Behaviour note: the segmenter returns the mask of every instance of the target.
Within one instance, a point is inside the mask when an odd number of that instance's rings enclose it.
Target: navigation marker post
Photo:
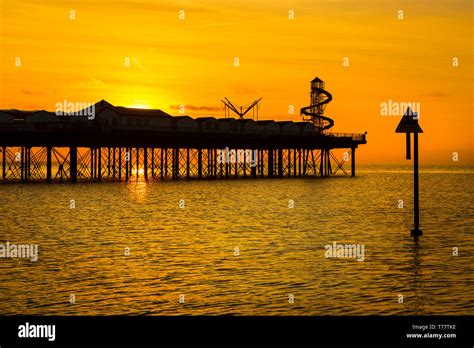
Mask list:
[[[411,154],[410,133],[414,133],[414,152],[413,156],[414,164],[414,229],[411,230],[411,235],[414,237],[415,241],[418,240],[418,237],[423,235],[422,231],[419,227],[419,181],[418,158],[418,133],[424,133],[418,123],[418,114],[413,112],[410,107],[408,108],[397,127],[395,131],[397,133],[406,133],[406,158],[407,160],[411,159]]]

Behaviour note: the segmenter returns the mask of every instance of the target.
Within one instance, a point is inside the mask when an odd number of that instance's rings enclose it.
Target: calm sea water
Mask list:
[[[410,167],[360,166],[357,178],[204,181],[54,184],[0,184],[0,243],[34,243],[40,246],[39,260],[35,263],[25,259],[0,258],[0,314],[77,315],[197,315],[201,314],[268,315],[474,314],[474,247],[473,168],[425,167],[420,177],[421,201],[421,224],[424,234],[416,245],[409,234],[412,224],[412,176]],[[364,260],[325,258],[325,245],[334,243],[364,244]],[[453,248],[458,248],[459,256],[453,256]],[[289,208],[289,200],[294,200],[294,208]],[[70,208],[71,200],[75,200],[75,209]]]

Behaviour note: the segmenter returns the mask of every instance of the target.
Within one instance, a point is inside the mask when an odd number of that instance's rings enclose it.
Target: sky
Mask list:
[[[224,117],[221,99],[227,97],[236,105],[247,105],[262,96],[258,119],[292,120],[300,122],[299,108],[309,105],[310,81],[318,75],[334,98],[324,114],[336,120],[333,132],[367,132],[368,143],[359,149],[357,162],[362,163],[405,163],[405,136],[394,132],[401,115],[383,115],[382,103],[419,103],[419,123],[425,132],[420,137],[420,162],[428,164],[474,165],[473,136],[473,1],[458,0],[385,1],[381,0],[225,1],[184,1],[162,0],[112,1],[0,0],[0,109],[42,109],[54,111],[57,102],[95,102],[104,99],[114,105],[133,107],[158,108],[173,115],[179,115],[179,105],[184,105],[186,114],[194,117],[208,115]]]

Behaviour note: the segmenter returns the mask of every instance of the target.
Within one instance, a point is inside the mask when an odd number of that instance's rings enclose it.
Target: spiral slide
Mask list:
[[[315,78],[311,83],[311,105],[300,109],[300,113],[304,119],[312,122],[319,132],[326,130],[334,126],[334,121],[330,118],[323,115],[325,106],[332,101],[332,96],[329,92],[324,89],[324,82],[318,78]]]

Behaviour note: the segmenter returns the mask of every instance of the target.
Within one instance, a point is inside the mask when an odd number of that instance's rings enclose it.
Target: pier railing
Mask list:
[[[354,141],[366,141],[366,133],[325,133],[326,137],[327,136],[342,138],[350,138]]]

